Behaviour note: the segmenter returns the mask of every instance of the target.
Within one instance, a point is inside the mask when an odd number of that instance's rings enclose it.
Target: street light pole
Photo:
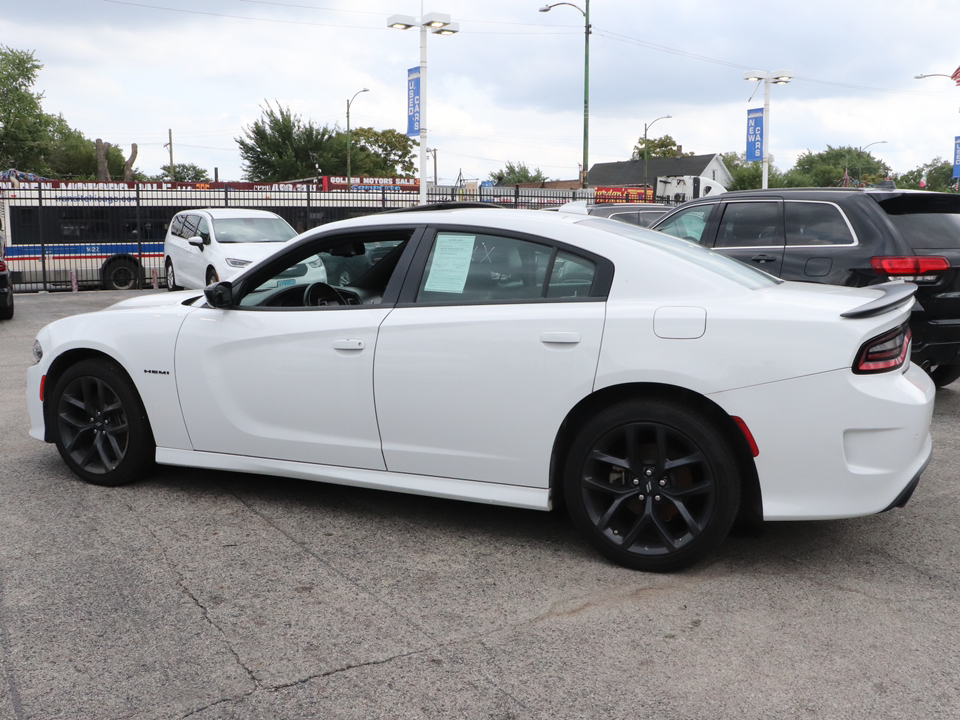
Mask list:
[[[644,128],[644,196],[646,199],[646,189],[648,182],[647,176],[648,158],[648,135],[647,137],[648,130],[654,123],[661,119],[667,119],[673,117],[670,115],[666,115],[657,118],[649,124],[645,123]],[[655,201],[655,191],[653,194]]]
[[[588,171],[589,125],[589,39],[591,32],[591,27],[589,15],[590,9],[590,0],[585,0],[585,10],[570,2],[562,2],[546,5],[540,8],[538,12],[549,12],[552,8],[563,5],[571,6],[583,14],[585,23],[584,96],[583,147],[582,165],[581,169],[582,185],[586,187],[586,180]]]
[[[762,149],[762,189],[768,189],[769,160],[768,137],[770,133],[770,84],[787,85],[793,77],[793,71],[784,70],[775,72],[749,72],[744,74],[744,79],[750,81],[757,82],[761,80],[764,82],[764,106],[763,125],[761,137]]]
[[[406,30],[418,26],[420,30],[420,121],[419,154],[420,181],[419,204],[427,204],[426,161],[427,139],[426,111],[427,103],[427,29],[438,35],[451,35],[459,32],[459,25],[451,20],[450,16],[442,13],[431,13],[423,14],[423,4],[421,0],[421,19],[416,19],[411,16],[401,15],[394,15],[388,18],[387,27]]]
[[[347,189],[349,192],[351,185],[351,143],[350,120],[350,110],[352,103],[358,95],[365,92],[369,92],[369,89],[364,88],[353,95],[347,102],[346,116],[347,138]]]
[[[876,141],[864,146],[860,147],[858,150],[858,158],[859,162],[858,173],[858,184],[862,186],[862,175],[863,155],[863,151],[873,145],[878,144],[884,144],[888,141]]]

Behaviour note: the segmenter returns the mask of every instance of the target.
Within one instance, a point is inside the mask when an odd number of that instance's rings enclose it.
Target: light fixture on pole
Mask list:
[[[744,74],[743,79],[754,82],[764,81],[764,103],[763,126],[761,137],[762,147],[762,188],[768,188],[769,159],[769,147],[767,139],[770,133],[770,84],[783,85],[790,83],[794,75],[793,71],[782,70],[774,72],[751,71]]]
[[[858,158],[859,162],[858,175],[858,183],[862,183],[862,175],[863,155],[863,151],[867,148],[873,145],[878,144],[884,144],[888,141],[876,141],[868,144],[868,145],[858,148]]]
[[[585,23],[584,68],[584,107],[582,169],[582,185],[586,187],[586,181],[588,170],[589,120],[589,39],[591,32],[591,28],[589,16],[590,8],[590,0],[585,0],[585,9],[581,9],[578,5],[567,2],[561,2],[546,5],[540,8],[538,12],[549,12],[552,8],[563,5],[571,6],[583,14]]]
[[[673,117],[670,115],[665,115],[657,118],[653,121],[644,125],[644,198],[646,198],[647,176],[648,154],[648,148],[647,144],[648,140],[647,133],[649,128],[656,122],[661,119],[668,119]]]
[[[370,92],[368,88],[364,88],[353,95],[347,102],[346,116],[347,140],[347,188],[349,192],[352,183],[351,172],[351,142],[350,119],[350,110],[352,103],[360,93]]]
[[[426,162],[427,138],[426,110],[427,104],[427,31],[440,35],[453,35],[459,31],[459,25],[451,20],[450,16],[442,13],[428,13],[422,15],[419,20],[411,16],[403,15],[395,15],[388,17],[387,26],[392,28],[405,30],[415,27],[420,27],[420,121],[419,154],[420,181],[419,204],[427,204]]]

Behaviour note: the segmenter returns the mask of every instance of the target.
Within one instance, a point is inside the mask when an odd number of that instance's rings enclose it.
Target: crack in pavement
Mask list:
[[[133,517],[137,519],[138,524],[150,535],[158,549],[168,569],[175,577],[175,581],[180,590],[200,611],[204,621],[218,633],[224,645],[233,657],[237,665],[244,671],[255,686],[255,690],[261,687],[261,683],[251,669],[246,666],[239,655],[230,642],[223,630],[211,617],[208,609],[190,590],[187,586],[183,575],[167,554],[163,545],[158,537],[149,526],[142,521],[141,517],[130,503],[124,503]]]

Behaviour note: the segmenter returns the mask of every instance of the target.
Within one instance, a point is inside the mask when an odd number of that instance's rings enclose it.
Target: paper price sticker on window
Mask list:
[[[438,292],[462,294],[468,275],[475,242],[475,236],[469,235],[438,233],[431,264],[428,270],[428,275],[424,290],[428,292]]]

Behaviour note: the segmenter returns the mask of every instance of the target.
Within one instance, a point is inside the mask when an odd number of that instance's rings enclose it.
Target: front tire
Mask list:
[[[181,286],[176,284],[176,278],[173,263],[171,259],[167,258],[165,265],[165,271],[167,287],[168,291],[173,291],[182,289]]]
[[[147,415],[135,386],[126,374],[113,363],[106,360],[88,359],[71,366],[59,379],[49,400],[48,422],[52,423],[56,446],[66,464],[76,474],[89,483],[105,486],[116,486],[132,482],[142,477],[154,462],[155,446]]]
[[[619,403],[599,413],[584,425],[574,439],[565,466],[564,493],[571,517],[591,545],[610,560],[631,569],[660,572],[676,570],[693,564],[718,547],[731,528],[741,500],[737,458],[714,421],[698,409],[671,400],[653,399]]]
[[[14,296],[11,288],[10,293],[10,298],[9,305],[4,307],[0,307],[0,319],[5,320],[9,320],[13,318],[14,314]]]

